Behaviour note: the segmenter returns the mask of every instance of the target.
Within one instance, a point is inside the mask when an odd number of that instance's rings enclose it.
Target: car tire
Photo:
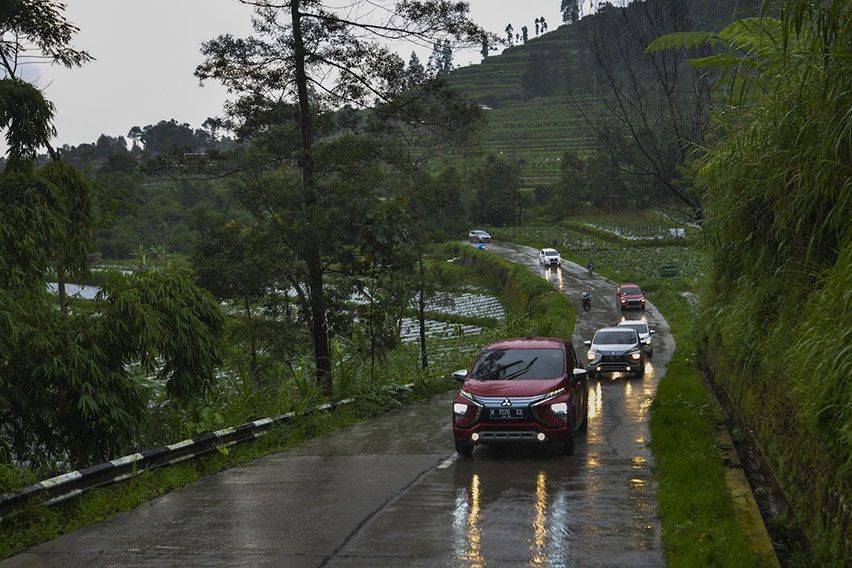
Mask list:
[[[569,432],[569,436],[567,440],[561,443],[560,448],[560,452],[564,455],[573,455],[575,451],[575,435],[573,425]]]
[[[650,348],[648,351],[648,356],[649,358],[653,357],[653,348]]]
[[[456,440],[455,445],[456,451],[460,457],[469,457],[472,455],[474,447],[472,443],[462,440]]]
[[[584,414],[582,423],[579,426],[578,430],[584,432],[588,431],[588,404],[587,402],[586,410],[585,414]]]

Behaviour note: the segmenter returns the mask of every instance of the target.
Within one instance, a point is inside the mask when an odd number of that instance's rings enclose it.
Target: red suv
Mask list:
[[[646,299],[644,293],[637,284],[630,283],[624,283],[617,287],[616,292],[616,301],[617,305],[621,310],[634,309],[638,309],[645,310]]]
[[[456,450],[461,456],[470,456],[476,444],[509,442],[556,443],[564,453],[573,454],[575,431],[586,429],[588,400],[587,373],[579,361],[571,343],[555,338],[527,338],[506,340],[488,345],[477,357],[470,371],[463,370],[452,373],[455,379],[465,383],[453,402],[453,428]]]

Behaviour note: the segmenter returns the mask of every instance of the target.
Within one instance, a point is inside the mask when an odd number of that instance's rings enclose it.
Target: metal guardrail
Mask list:
[[[273,417],[260,419],[234,427],[207,433],[169,445],[141,451],[80,470],[73,471],[33,484],[16,493],[0,494],[0,518],[6,517],[12,512],[23,507],[34,498],[42,498],[44,504],[51,505],[70,499],[92,489],[121,482],[151,470],[199,457],[222,448],[253,440],[264,434],[272,427],[289,422],[296,418],[331,410],[353,403],[355,399],[350,398],[331,403],[323,404],[299,413],[292,412]],[[412,391],[414,383],[391,387],[396,392]]]

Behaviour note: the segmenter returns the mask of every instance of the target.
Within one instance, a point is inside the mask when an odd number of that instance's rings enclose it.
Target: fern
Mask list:
[[[658,52],[673,49],[692,49],[704,46],[711,46],[719,44],[719,39],[715,33],[699,31],[691,31],[689,32],[677,32],[661,36],[652,41],[646,48],[646,53]]]

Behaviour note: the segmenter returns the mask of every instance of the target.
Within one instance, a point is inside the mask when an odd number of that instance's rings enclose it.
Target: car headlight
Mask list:
[[[460,419],[464,418],[467,413],[468,409],[468,405],[463,403],[453,403],[453,414],[456,419]]]
[[[568,407],[566,402],[553,403],[555,404],[550,405],[550,409],[556,417],[563,421],[567,419]]]
[[[473,402],[474,400],[473,395],[468,392],[464,390],[461,390],[459,395]]]
[[[631,353],[631,358],[634,360],[639,360],[641,357],[641,353],[637,351]]]
[[[596,360],[597,356],[597,352],[592,349],[588,351],[587,355],[587,359],[590,361]]]
[[[647,338],[642,340],[642,343],[647,345],[651,343],[651,338],[649,337]]]

